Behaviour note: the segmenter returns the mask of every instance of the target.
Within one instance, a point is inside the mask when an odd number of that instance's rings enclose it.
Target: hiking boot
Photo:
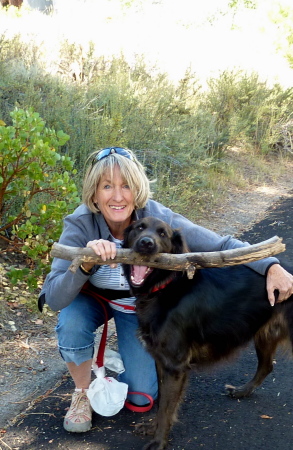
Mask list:
[[[85,391],[75,391],[72,396],[72,401],[69,409],[65,416],[64,421],[64,428],[66,431],[79,433],[89,431],[92,426],[92,408],[89,400]]]

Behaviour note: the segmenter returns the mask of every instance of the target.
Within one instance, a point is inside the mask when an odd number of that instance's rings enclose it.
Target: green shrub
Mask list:
[[[210,79],[208,83],[209,88],[204,99],[204,104],[207,110],[214,115],[215,121],[215,129],[220,141],[225,145],[245,144],[251,146],[262,153],[267,153],[275,148],[280,139],[277,125],[281,122],[287,122],[292,114],[292,107],[293,89],[284,89],[276,83],[273,87],[269,87],[267,83],[260,80],[259,75],[255,73],[248,74],[240,70],[238,71],[225,71],[217,78]]]
[[[11,269],[10,274],[11,281],[15,282],[19,279],[25,279],[31,288],[37,287],[37,277],[49,268],[48,259],[51,244],[59,238],[62,228],[62,218],[79,203],[76,186],[73,180],[76,171],[73,167],[73,162],[68,156],[58,153],[56,149],[63,146],[70,138],[62,131],[56,132],[52,129],[46,127],[45,123],[37,113],[32,110],[25,111],[20,109],[15,109],[11,114],[12,126],[5,126],[3,121],[0,128],[0,238],[9,241],[13,241],[15,247],[24,253],[31,262],[33,270],[23,269]]]
[[[123,55],[106,58],[98,52],[94,43],[76,45],[65,40],[54,47],[54,53],[47,52],[45,41],[38,45],[33,41],[22,41],[21,36],[7,37],[5,33],[0,40],[0,108],[3,120],[11,125],[10,113],[15,105],[25,110],[32,108],[45,118],[47,126],[53,129],[61,129],[70,137],[61,150],[74,161],[77,173],[74,179],[79,189],[86,159],[92,150],[111,145],[125,146],[133,149],[146,167],[149,177],[157,180],[154,186],[155,198],[192,217],[186,206],[189,202],[193,205],[192,216],[196,216],[196,207],[204,201],[206,192],[213,184],[211,177],[217,178],[217,170],[226,170],[224,158],[227,148],[237,145],[241,149],[253,148],[255,154],[272,152],[280,149],[291,140],[292,90],[285,90],[278,85],[270,87],[255,74],[249,74],[242,71],[225,71],[216,78],[207,80],[207,90],[203,90],[195,74],[188,71],[178,83],[171,82],[167,74],[147,65],[141,55],[129,63]],[[16,198],[14,204],[22,203],[22,198]],[[77,74],[73,74],[72,67],[77,67]]]

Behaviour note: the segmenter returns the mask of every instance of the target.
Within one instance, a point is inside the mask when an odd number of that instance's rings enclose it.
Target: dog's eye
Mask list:
[[[145,228],[141,225],[136,228],[140,231],[143,231],[144,229]]]
[[[166,235],[166,234],[164,230],[159,230],[159,234],[161,237],[165,237]]]

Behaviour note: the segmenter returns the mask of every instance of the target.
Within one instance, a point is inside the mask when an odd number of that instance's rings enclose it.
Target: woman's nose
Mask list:
[[[113,197],[114,200],[119,201],[122,199],[123,199],[123,195],[122,190],[120,187],[116,187],[114,190]]]

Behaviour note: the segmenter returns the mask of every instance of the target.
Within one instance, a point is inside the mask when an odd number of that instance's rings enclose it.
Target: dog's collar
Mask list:
[[[174,277],[174,274],[173,274],[168,278],[170,279],[168,279],[160,284],[159,284],[152,288],[151,293],[154,293],[163,289],[172,281],[173,281]]]

